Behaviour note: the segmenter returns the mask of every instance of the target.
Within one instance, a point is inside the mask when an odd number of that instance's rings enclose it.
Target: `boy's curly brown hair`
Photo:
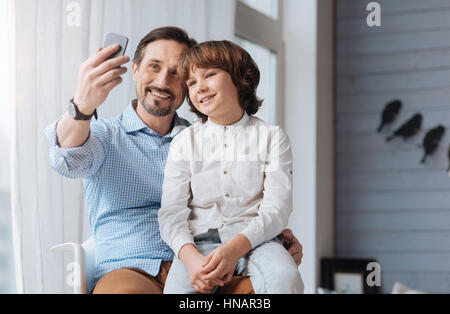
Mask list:
[[[208,41],[194,46],[187,51],[178,64],[178,73],[184,82],[188,80],[191,71],[197,68],[217,68],[225,71],[230,74],[232,81],[236,87],[238,92],[239,105],[250,115],[256,114],[263,102],[256,96],[256,92],[260,79],[260,72],[256,64],[247,51],[233,42],[227,41]],[[190,109],[194,113],[205,122],[209,118],[197,110],[190,99],[187,92],[187,99]]]

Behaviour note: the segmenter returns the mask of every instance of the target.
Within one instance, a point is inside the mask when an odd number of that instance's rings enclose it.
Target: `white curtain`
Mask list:
[[[14,28],[10,42],[13,48],[11,82],[12,98],[14,106],[12,123],[13,127],[11,154],[13,238],[17,289],[19,293],[59,293],[70,292],[72,288],[66,285],[65,267],[72,256],[62,256],[48,251],[53,245],[64,242],[81,242],[89,237],[89,229],[84,208],[83,188],[81,180],[72,180],[61,177],[50,168],[48,157],[48,146],[42,130],[65,111],[67,102],[74,95],[79,64],[100,47],[107,32],[121,33],[131,39],[127,53],[131,58],[139,40],[153,28],[168,25],[178,26],[187,30],[190,35],[201,41],[212,39],[232,39],[234,34],[234,20],[235,0],[22,0],[9,0],[9,17]],[[131,77],[131,64],[125,78],[124,82],[112,92],[99,111],[100,116],[109,117],[120,113],[135,96],[135,87]],[[184,105],[179,114],[187,117],[188,111]]]

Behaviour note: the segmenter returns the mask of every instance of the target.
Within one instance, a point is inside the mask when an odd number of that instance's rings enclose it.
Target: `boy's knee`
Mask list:
[[[291,293],[302,294],[303,294],[304,290],[304,286],[303,281],[299,272],[297,269],[288,271],[284,277],[289,286]]]
[[[278,272],[275,276],[277,282],[273,288],[276,290],[272,293],[291,294],[304,294],[304,285],[303,281],[299,272],[296,268],[290,269],[283,269]]]

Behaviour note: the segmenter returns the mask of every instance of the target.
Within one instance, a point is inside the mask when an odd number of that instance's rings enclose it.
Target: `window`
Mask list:
[[[277,103],[276,105],[277,85],[276,79],[277,75],[277,54],[266,48],[239,37],[237,37],[236,42],[243,48],[248,51],[258,66],[261,76],[260,82],[257,93],[257,97],[264,100],[263,105],[255,116],[260,118],[265,121],[269,122],[276,123],[277,111],[276,113]]]
[[[258,112],[256,116],[268,122],[271,122],[283,126],[282,116],[283,98],[283,46],[280,10],[281,3],[277,0],[242,0],[237,2],[236,13],[236,33],[235,41],[250,53],[250,54],[259,67],[261,74],[261,78],[257,93],[258,97],[264,100],[263,105]]]
[[[241,0],[242,2],[246,4],[250,7],[272,18],[277,19],[278,17],[278,12],[279,0]]]
[[[0,293],[14,293],[14,277],[12,253],[11,218],[10,181],[9,152],[10,134],[11,108],[9,104],[10,98],[10,94],[9,79],[8,75],[9,71],[9,61],[8,56],[9,52],[8,43],[7,1],[0,1],[0,41],[2,44],[2,49],[0,49],[0,93],[2,108],[2,114],[0,114]]]

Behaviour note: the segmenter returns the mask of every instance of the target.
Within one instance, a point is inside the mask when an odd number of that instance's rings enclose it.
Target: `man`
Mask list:
[[[118,118],[90,121],[98,107],[103,103],[111,90],[123,81],[121,77],[127,70],[125,65],[130,59],[125,56],[104,61],[118,50],[118,45],[100,49],[80,66],[76,96],[70,101],[68,110],[60,120],[55,122],[45,130],[51,145],[50,156],[52,166],[62,175],[72,178],[83,178],[90,224],[96,243],[96,286],[92,293],[161,293],[174,254],[160,237],[157,212],[160,207],[164,169],[169,147],[173,137],[189,125],[187,121],[177,116],[176,111],[184,101],[186,90],[176,71],[178,62],[187,49],[197,43],[182,30],[174,27],[164,27],[152,31],[142,39],[137,48],[132,65],[132,73],[136,86],[137,97]],[[219,292],[228,293],[251,293],[253,289],[248,278],[236,277]],[[302,250],[300,243],[287,229],[283,234],[286,246],[298,264],[301,262]]]

